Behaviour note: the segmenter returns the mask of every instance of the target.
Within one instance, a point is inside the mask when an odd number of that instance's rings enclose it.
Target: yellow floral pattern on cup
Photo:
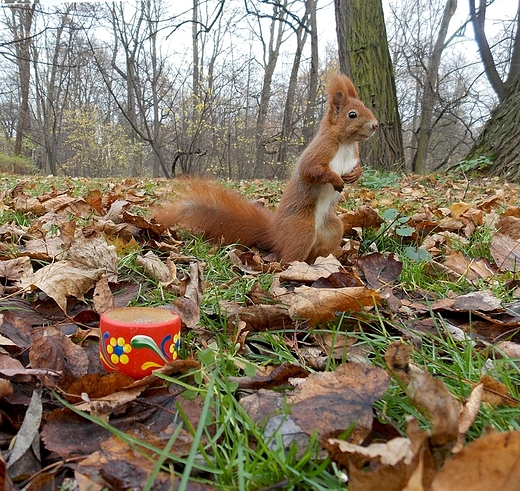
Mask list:
[[[128,344],[122,336],[117,338],[111,337],[109,342],[106,348],[108,353],[110,357],[110,361],[115,365],[119,363],[124,365],[129,362],[129,358],[128,353],[132,352],[132,347],[129,343]]]
[[[180,332],[174,335],[172,343],[169,348],[172,360],[176,360],[178,356],[178,351],[180,347],[180,336],[181,338]]]

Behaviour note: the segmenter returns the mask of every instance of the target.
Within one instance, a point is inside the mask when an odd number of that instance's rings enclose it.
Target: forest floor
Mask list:
[[[168,230],[149,219],[152,206],[175,196],[176,181],[144,179],[99,180],[45,177],[0,176],[0,446],[0,481],[5,489],[159,489],[222,490],[330,489],[373,490],[386,483],[386,490],[514,490],[520,478],[520,315],[520,186],[490,178],[441,173],[422,177],[366,172],[359,182],[345,190],[340,206],[346,234],[341,254],[306,264],[281,265],[261,251],[212,245],[182,230]],[[148,376],[135,380],[118,370],[118,359],[109,373],[100,363],[100,315],[113,307],[157,306],[176,312],[182,320],[181,344],[171,360]],[[224,182],[249,197],[275,206],[284,187],[280,182]]]

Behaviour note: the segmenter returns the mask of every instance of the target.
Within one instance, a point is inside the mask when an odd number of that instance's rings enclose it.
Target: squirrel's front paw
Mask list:
[[[358,163],[350,173],[344,174],[341,177],[344,183],[349,184],[351,184],[355,182],[361,177],[362,173],[362,169],[360,165]]]
[[[337,175],[338,179],[334,179],[333,183],[332,181],[331,183],[334,189],[338,192],[342,192],[344,187],[344,183],[342,178],[338,176]]]

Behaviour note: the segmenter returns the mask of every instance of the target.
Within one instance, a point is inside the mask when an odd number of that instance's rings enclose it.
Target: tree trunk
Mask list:
[[[315,132],[314,130],[316,122],[315,114],[318,85],[319,56],[318,49],[318,38],[316,13],[318,0],[306,0],[307,6],[310,13],[309,25],[311,40],[311,55],[309,71],[309,77],[307,98],[304,119],[304,124],[302,134],[303,143],[306,145],[310,142]]]
[[[412,170],[423,175],[427,168],[427,161],[432,127],[433,111],[437,94],[437,88],[438,76],[442,53],[445,47],[445,43],[450,22],[457,8],[457,0],[447,0],[437,38],[433,51],[427,63],[426,77],[422,95],[420,125],[418,129],[417,140],[417,149],[412,164]]]
[[[381,126],[374,136],[361,145],[361,160],[377,169],[391,170],[404,166],[404,153],[400,118],[398,112],[395,79],[387,39],[381,0],[335,0],[336,22],[340,70],[351,77],[358,91],[358,95],[368,108],[372,110]]]
[[[269,103],[271,99],[272,81],[274,73],[277,63],[283,38],[284,30],[283,20],[285,15],[285,9],[287,5],[287,0],[283,0],[283,5],[274,4],[272,18],[269,33],[269,39],[267,45],[264,39],[261,40],[264,45],[264,59],[265,65],[257,119],[257,125],[255,139],[255,161],[252,176],[254,178],[258,176],[260,169],[264,166],[265,154],[264,140],[265,138],[265,123],[267,118]]]
[[[20,6],[12,7],[13,31],[19,72],[20,92],[20,107],[15,139],[14,154],[18,156],[22,155],[23,139],[24,134],[27,125],[29,113],[30,66],[31,66],[30,52],[31,42],[31,37],[30,33],[34,15],[35,5]]]
[[[293,128],[294,103],[302,54],[307,38],[307,33],[306,29],[309,16],[309,2],[306,2],[306,13],[296,29],[296,48],[287,90],[287,94],[284,109],[280,139],[280,145],[277,159],[279,166],[277,170],[277,177],[282,179],[286,178],[287,161],[288,149]]]
[[[520,112],[518,108],[520,104],[520,75],[517,75],[513,85],[508,88],[503,99],[495,109],[478,138],[470,154],[466,156],[466,160],[472,160],[482,157],[487,157],[493,160],[488,172],[492,175],[502,176],[514,182],[520,182]]]

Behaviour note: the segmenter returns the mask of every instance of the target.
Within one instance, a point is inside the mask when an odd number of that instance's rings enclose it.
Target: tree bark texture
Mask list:
[[[395,79],[388,44],[381,0],[335,0],[335,4],[340,70],[351,77],[361,99],[369,109],[373,111],[380,124],[380,128],[374,136],[361,145],[361,154],[362,162],[378,169],[390,170],[402,167],[404,163],[404,153],[400,117],[398,112]]]
[[[478,138],[472,150],[465,160],[471,160],[483,156],[491,158],[493,162],[489,169],[490,174],[504,177],[511,181],[520,182],[520,112],[518,108],[520,104],[520,75],[517,76],[513,84],[507,91],[504,98],[495,109]]]

